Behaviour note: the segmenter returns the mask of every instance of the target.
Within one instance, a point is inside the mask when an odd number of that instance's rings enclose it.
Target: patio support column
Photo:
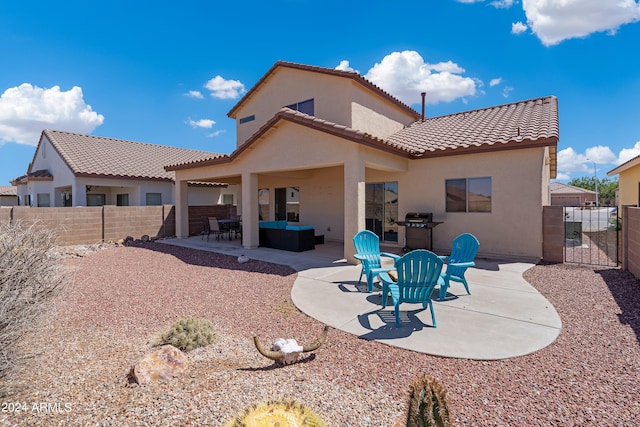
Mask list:
[[[258,216],[259,212],[258,205],[258,175],[246,172],[242,174],[242,187],[241,191],[242,201],[242,243],[244,248],[250,249],[259,247],[259,239]]]
[[[179,181],[176,177],[175,192],[175,213],[176,235],[177,238],[189,238],[189,225],[188,202],[188,185],[187,181]]]
[[[357,263],[353,256],[355,253],[355,248],[353,242],[353,237],[357,232],[366,228],[365,219],[365,165],[363,160],[358,156],[352,156],[344,165],[344,257],[350,263]]]

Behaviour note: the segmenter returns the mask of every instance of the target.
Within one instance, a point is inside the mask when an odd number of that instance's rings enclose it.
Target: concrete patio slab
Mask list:
[[[505,359],[529,354],[550,345],[559,335],[562,325],[559,315],[547,299],[522,278],[523,273],[535,263],[516,260],[478,259],[475,267],[468,270],[467,274],[471,295],[467,295],[462,284],[452,283],[446,301],[434,301],[437,328],[433,328],[429,310],[423,310],[420,304],[402,304],[400,310],[401,326],[396,328],[393,305],[381,308],[381,294],[378,287],[373,293],[367,293],[365,280],[358,286],[360,266],[347,264],[343,257],[341,243],[328,242],[314,250],[298,253],[287,252],[266,248],[242,249],[238,240],[208,242],[197,237],[187,239],[166,239],[158,242],[229,254],[237,256],[243,254],[251,258],[290,266],[299,273],[291,292],[292,301],[298,309],[321,322],[359,337],[414,351],[445,357],[485,360]]]

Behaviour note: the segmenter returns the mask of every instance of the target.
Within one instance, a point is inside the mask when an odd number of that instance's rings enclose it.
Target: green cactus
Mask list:
[[[171,330],[162,336],[162,344],[169,344],[183,351],[190,351],[196,348],[206,346],[212,343],[215,337],[213,326],[208,320],[194,318],[190,317],[181,319],[173,324]]]
[[[280,401],[273,400],[262,403],[255,403],[243,409],[240,413],[229,420],[224,425],[224,427],[269,427],[273,426],[288,427],[325,427],[326,425],[317,415],[308,408],[294,401]]]
[[[448,427],[452,426],[446,395],[446,391],[436,379],[427,375],[420,375],[413,383],[410,387],[410,397],[408,414],[406,427],[429,427],[433,426],[444,427]]]

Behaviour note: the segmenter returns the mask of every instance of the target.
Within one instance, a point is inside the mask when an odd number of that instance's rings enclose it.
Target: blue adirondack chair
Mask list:
[[[467,281],[465,277],[466,270],[470,267],[475,266],[474,260],[479,248],[479,242],[476,237],[469,233],[465,233],[456,237],[453,241],[451,255],[439,257],[447,264],[445,271],[441,275],[439,298],[440,302],[444,300],[451,281],[459,282],[463,284],[468,294],[470,293]]]
[[[437,327],[432,300],[432,294],[439,281],[444,262],[436,254],[424,249],[418,249],[410,252],[398,259],[395,264],[398,278],[397,282],[392,280],[388,273],[381,273],[380,278],[383,284],[382,297],[382,308],[386,307],[388,295],[391,294],[394,306],[396,327],[400,326],[399,309],[400,303],[421,303],[424,308],[430,307],[433,327]]]
[[[381,257],[387,257],[396,260],[400,258],[400,256],[393,254],[380,251],[379,238],[374,232],[364,230],[357,233],[353,239],[356,253],[353,257],[360,261],[362,266],[358,284],[361,284],[362,274],[366,275],[368,292],[373,292],[373,283],[375,278],[381,273],[393,270],[393,267],[382,267],[381,262]]]

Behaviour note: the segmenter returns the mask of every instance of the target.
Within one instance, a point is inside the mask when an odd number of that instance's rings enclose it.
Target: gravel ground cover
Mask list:
[[[8,391],[1,398],[0,426],[217,426],[252,402],[275,398],[292,398],[310,407],[331,426],[392,426],[406,410],[408,386],[416,375],[426,373],[437,377],[447,389],[454,420],[461,426],[640,426],[639,370],[640,364],[640,283],[631,275],[617,269],[598,270],[568,265],[538,265],[525,272],[525,279],[548,298],[560,314],[564,329],[553,344],[531,355],[500,361],[480,361],[440,358],[395,348],[332,330],[326,343],[301,363],[278,368],[256,352],[251,337],[257,333],[266,344],[279,337],[294,338],[303,343],[313,340],[324,325],[298,311],[290,302],[290,291],[297,275],[290,268],[254,260],[240,265],[234,257],[149,242],[142,247],[109,247],[88,256],[63,259],[68,272],[66,287],[56,302],[56,312],[21,344],[40,352],[20,374],[1,386]],[[212,345],[187,353],[191,364],[187,373],[170,381],[143,387],[131,383],[127,375],[131,366],[154,347],[176,319],[189,316],[206,318],[214,324],[217,336]]]

